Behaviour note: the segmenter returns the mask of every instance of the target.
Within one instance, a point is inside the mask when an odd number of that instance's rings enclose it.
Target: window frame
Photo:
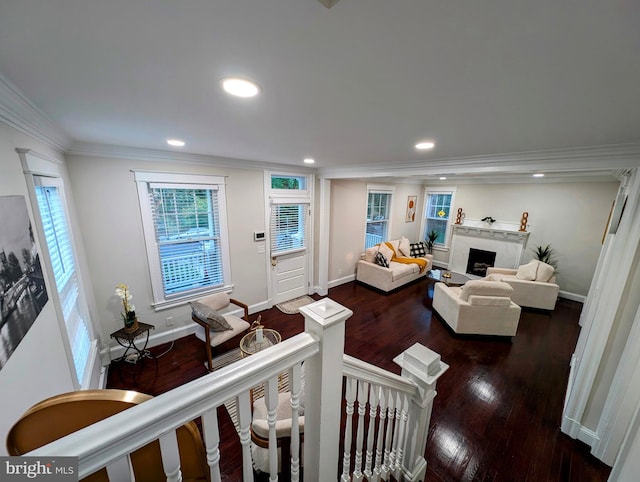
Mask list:
[[[72,383],[76,389],[89,389],[97,379],[97,362],[99,365],[98,347],[100,343],[86,291],[84,279],[74,233],[74,227],[70,214],[68,198],[62,174],[62,162],[27,149],[18,148],[16,151],[20,157],[27,184],[35,225],[35,231],[49,295],[53,303],[70,372]],[[69,245],[74,267],[73,272],[77,286],[77,302],[80,316],[89,339],[89,345],[84,362],[81,380],[78,374],[74,350],[74,346],[57,283],[46,236],[36,189],[42,186],[55,187],[58,191],[61,211],[65,222]],[[65,289],[71,278],[69,275],[65,281]]]
[[[423,214],[421,218],[421,222],[420,233],[426,241],[427,217],[429,210],[429,201],[431,195],[446,194],[451,194],[451,201],[449,209],[449,217],[447,218],[443,243],[434,243],[434,249],[447,249],[450,247],[451,235],[452,213],[455,203],[456,187],[440,187],[436,188],[426,188],[424,193]]]
[[[230,291],[233,287],[232,282],[228,230],[226,201],[225,178],[221,176],[142,171],[134,171],[134,177],[136,182],[151,283],[153,299],[152,306],[155,311],[174,307],[207,294]],[[196,288],[171,295],[165,293],[159,249],[159,245],[156,240],[155,227],[150,197],[152,186],[157,184],[165,187],[191,189],[209,189],[218,191],[218,218],[220,233],[220,244],[223,282],[221,286]]]
[[[385,194],[389,196],[388,201],[386,217],[383,221],[384,221],[386,227],[381,242],[389,239],[392,220],[393,207],[393,197],[395,190],[393,186],[381,185],[367,185],[367,195],[365,215],[364,245],[364,249],[367,250],[367,241],[368,227],[370,222],[368,218],[370,197],[371,194]]]

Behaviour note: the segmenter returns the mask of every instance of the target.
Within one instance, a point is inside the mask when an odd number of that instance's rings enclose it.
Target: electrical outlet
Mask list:
[[[173,316],[168,316],[165,318],[166,326],[173,326]]]

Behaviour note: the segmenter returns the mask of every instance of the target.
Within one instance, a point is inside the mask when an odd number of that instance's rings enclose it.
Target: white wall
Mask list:
[[[74,389],[72,376],[63,345],[62,336],[50,296],[49,300],[28,332],[0,372],[0,437],[4,440],[5,435],[18,418],[32,405],[48,397]],[[62,160],[61,155],[29,137],[0,123],[0,196],[13,195],[25,196],[32,225],[34,221],[24,176],[16,148],[28,148]],[[5,443],[1,443],[0,454],[6,455]],[[51,284],[47,282],[47,290],[51,294]],[[38,249],[41,254],[43,250],[38,245]]]
[[[153,162],[88,157],[68,156],[68,169],[76,202],[79,221],[85,245],[103,337],[109,343],[109,333],[121,328],[120,307],[113,296],[116,283],[129,284],[140,320],[155,326],[153,336],[157,338],[163,333],[181,327],[191,327],[190,309],[188,304],[156,312],[151,305],[153,300],[136,187],[131,169],[225,176],[233,290],[232,297],[245,302],[255,310],[260,309],[267,299],[266,253],[258,253],[258,243],[253,241],[253,231],[265,229],[263,171],[217,167],[213,165],[178,162],[170,160]],[[164,318],[172,316],[174,326],[168,327]]]

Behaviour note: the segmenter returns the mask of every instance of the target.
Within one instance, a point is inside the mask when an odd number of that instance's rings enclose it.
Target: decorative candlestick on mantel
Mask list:
[[[520,224],[519,232],[526,232],[528,217],[528,212],[523,212]]]
[[[456,225],[460,225],[462,221],[463,213],[462,208],[458,208],[455,223]]]

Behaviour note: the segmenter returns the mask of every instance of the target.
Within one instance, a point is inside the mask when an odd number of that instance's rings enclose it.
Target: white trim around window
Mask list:
[[[221,176],[141,171],[134,171],[134,177],[137,187],[153,294],[153,306],[156,311],[176,306],[210,293],[231,291],[232,287],[225,188],[225,178]],[[151,199],[151,194],[153,188],[180,189],[204,189],[216,194],[217,206],[216,214],[219,233],[219,245],[220,259],[217,269],[221,271],[222,279],[214,284],[183,289],[178,293],[172,293],[165,289],[165,281],[161,264],[160,245],[156,235],[156,228]]]
[[[432,188],[426,187],[425,189],[423,201],[423,210],[421,218],[420,236],[424,237],[426,228],[426,217],[429,204],[429,196],[435,194],[451,194],[451,198],[450,211],[445,236],[445,243],[438,243],[434,245],[434,249],[449,249],[451,244],[452,228],[451,229],[452,219],[455,223],[455,216],[453,212],[455,204],[456,187],[441,186],[443,187]]]

